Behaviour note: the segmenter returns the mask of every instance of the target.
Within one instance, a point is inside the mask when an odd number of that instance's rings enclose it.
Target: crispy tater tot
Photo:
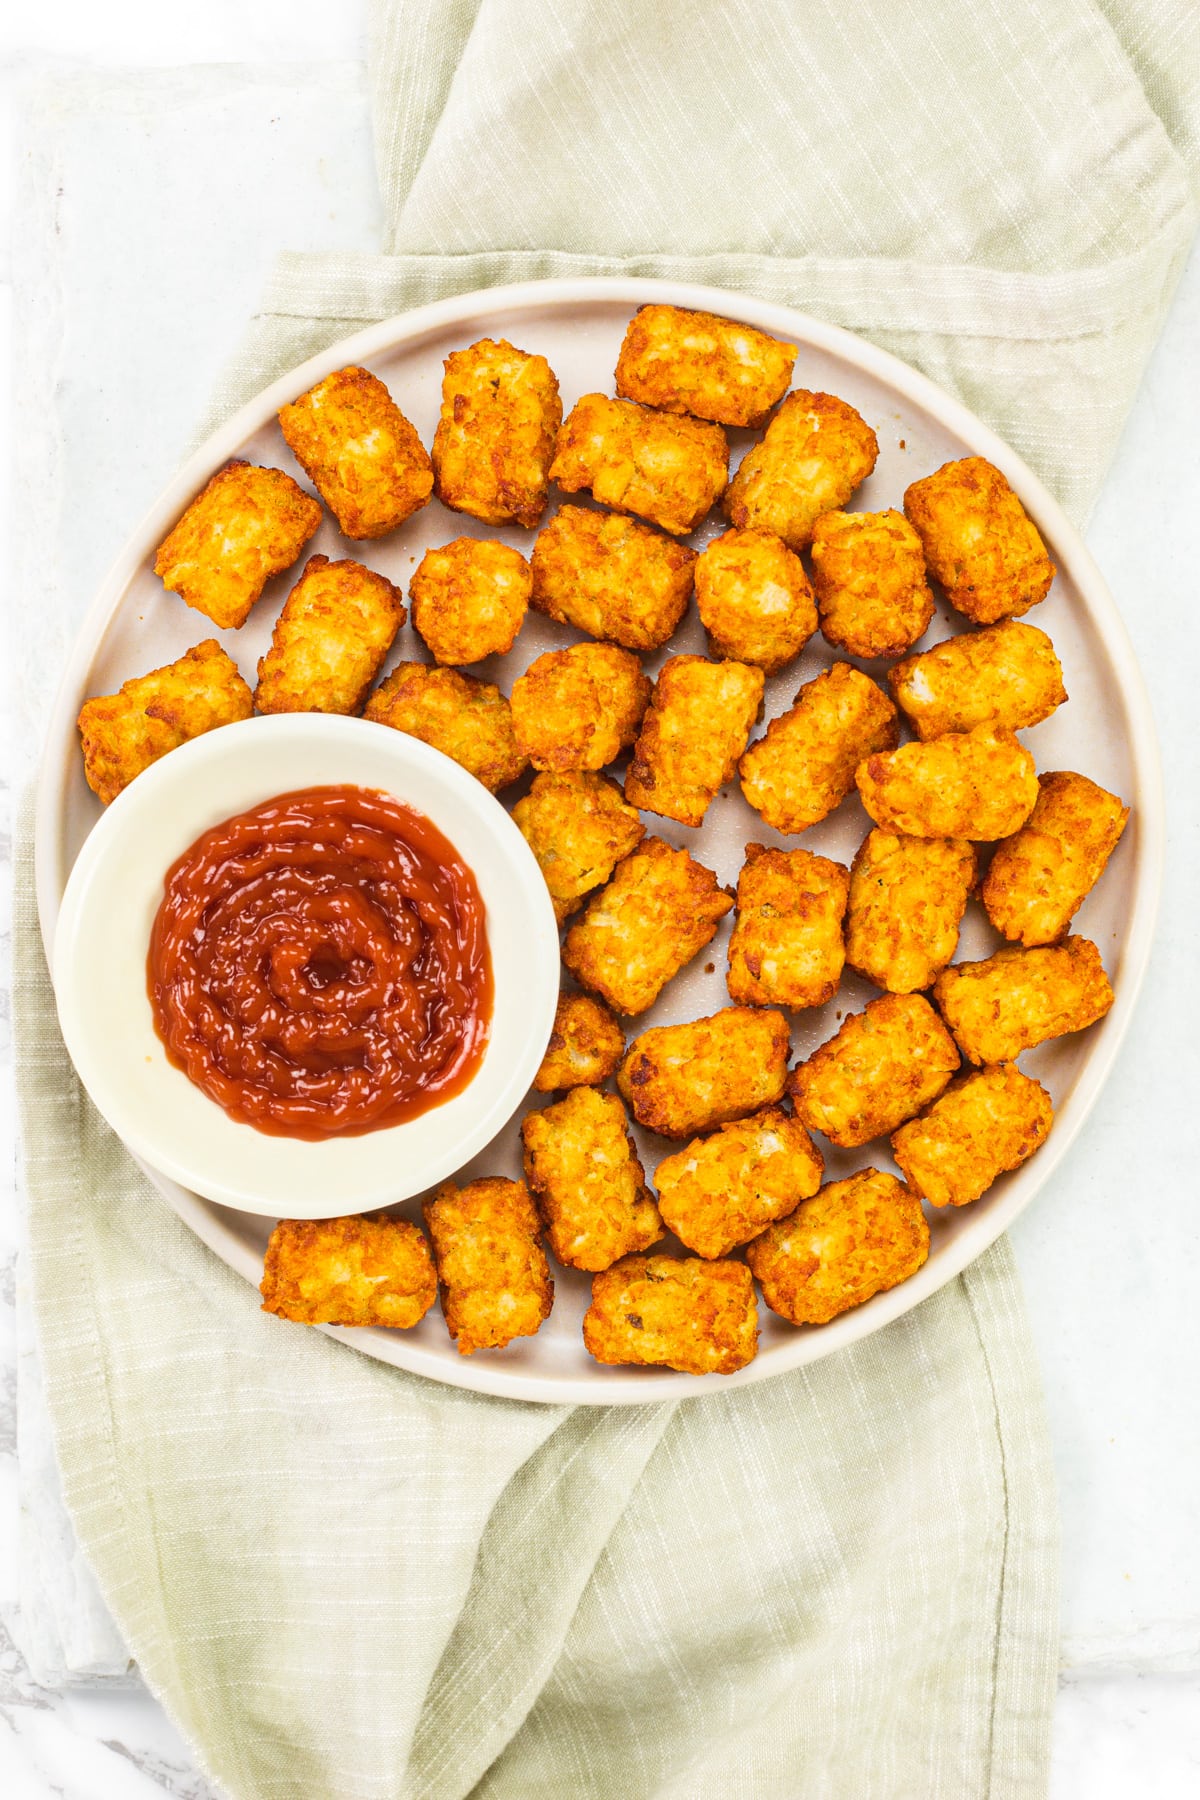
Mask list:
[[[787,389],[798,348],[738,322],[709,313],[650,303],[639,308],[627,328],[615,370],[617,394],[669,413],[687,413],[728,426],[758,428]]]
[[[312,1221],[284,1219],[277,1224],[268,1243],[261,1286],[262,1310],[299,1323],[412,1328],[425,1316],[437,1297],[437,1281],[428,1243],[419,1226],[384,1213]]]
[[[724,491],[728,472],[728,446],[721,426],[650,409],[595,393],[580,398],[558,431],[549,478],[567,493],[590,490],[597,501],[622,512],[637,514],[675,536],[687,534],[697,526]]]
[[[213,638],[198,644],[173,663],[125,681],[117,694],[89,698],[78,716],[87,784],[105,806],[147,766],[184,742],[217,727],[251,717],[254,697],[233,661]]]
[[[512,692],[512,717],[516,737],[535,768],[546,771],[600,770],[635,740],[652,689],[635,655],[609,643],[588,643],[546,652],[534,660],[514,684]]]
[[[728,991],[735,1002],[805,1008],[823,1005],[836,994],[844,963],[842,927],[850,875],[843,865],[801,849],[787,851],[749,843],[737,887],[737,916],[729,947]]]
[[[584,1086],[598,1086],[614,1074],[624,1054],[625,1040],[621,1027],[607,1006],[595,996],[578,992],[560,994],[551,1037],[533,1083],[538,1092],[550,1092]]]
[[[625,795],[634,806],[694,827],[701,825],[707,808],[723,784],[731,779],[761,710],[764,681],[762,670],[733,661],[712,662],[702,656],[671,657],[662,667],[645,714],[625,782]]]
[[[418,662],[401,662],[370,696],[363,717],[417,737],[459,763],[493,792],[517,779],[529,765],[514,735],[509,702],[497,687],[452,669],[433,668]]]
[[[855,776],[863,806],[873,821],[886,830],[917,837],[958,837],[976,841],[992,841],[1009,836],[1025,822],[1037,800],[1038,788],[1034,759],[1007,727],[981,725],[966,733],[950,733],[928,742],[910,743],[885,754],[873,754],[860,763]]]
[[[658,1164],[654,1179],[663,1221],[687,1247],[706,1259],[720,1258],[759,1233],[767,1224],[793,1210],[798,1202],[818,1191],[824,1161],[801,1122],[779,1108],[769,1108],[742,1120],[724,1123],[713,1136],[696,1139]]]
[[[751,447],[730,482],[723,502],[727,517],[735,527],[771,530],[796,551],[807,548],[819,516],[842,507],[873,469],[879,452],[876,435],[851,405],[829,394],[797,389],[787,396],[759,443]]]
[[[557,380],[544,357],[519,350],[505,340],[483,339],[466,349],[452,352],[445,362],[441,410],[432,448],[437,495],[444,505],[493,525],[513,523],[529,528],[537,525],[547,501],[549,467],[562,412]]]
[[[912,1191],[936,1207],[965,1205],[979,1198],[1000,1174],[1023,1164],[1044,1143],[1053,1122],[1053,1105],[1045,1089],[1011,1063],[990,1066],[955,1080],[930,1108],[895,1132],[891,1138],[892,1152]]]
[[[559,1101],[525,1116],[522,1126],[526,1180],[534,1193],[556,1258],[565,1265],[589,1271],[602,1271],[628,1252],[648,1249],[663,1236],[659,1210],[644,1180],[644,1171],[628,1131],[628,1119],[620,1099],[593,1087],[576,1087]]]
[[[928,567],[956,609],[980,625],[1022,614],[1046,596],[1056,572],[1039,534],[1005,476],[984,458],[972,457],[948,463],[906,489],[903,510],[921,538]]]
[[[618,1013],[632,1015],[650,1008],[667,982],[711,941],[721,920],[733,905],[733,899],[719,885],[714,873],[687,853],[655,838],[648,838],[618,866],[611,882],[590,900],[579,921],[568,930],[562,953],[563,962],[582,985],[600,994]]]
[[[1060,664],[1049,637],[1037,628],[1013,620],[953,637],[899,663],[887,673],[893,697],[923,741],[952,732],[966,732],[981,724],[996,723],[1015,731],[1035,725],[1050,716],[1067,698]]]
[[[355,540],[386,536],[429,501],[433,486],[433,465],[414,427],[395,403],[383,382],[365,369],[353,365],[329,375],[278,413],[285,440],[333,513],[344,536]]]
[[[924,1108],[942,1092],[961,1063],[955,1043],[931,1005],[923,996],[886,994],[869,1003],[863,1012],[847,1016],[838,1031],[794,1070],[788,1083],[798,1117],[811,1130],[818,1130],[839,1147],[853,1148],[890,1132]]]
[[[780,1011],[730,1007],[703,1019],[645,1030],[631,1042],[616,1077],[619,1089],[629,1103],[638,1123],[667,1137],[684,1139],[777,1102],[785,1090],[790,1042],[788,1023]]]
[[[902,655],[928,628],[936,607],[927,583],[921,541],[903,514],[891,509],[874,513],[827,512],[817,520],[811,544],[813,583],[822,631],[828,642],[849,654],[867,659]]]
[[[998,846],[980,893],[990,921],[1003,936],[1027,946],[1050,944],[1065,934],[1074,915],[1103,872],[1129,818],[1129,809],[1120,799],[1081,774],[1065,771],[1044,773],[1039,779],[1039,797],[1024,827]]]
[[[269,650],[259,662],[254,702],[260,714],[305,711],[356,714],[406,616],[399,591],[387,579],[352,560],[331,562],[325,556],[311,556],[276,621]]]
[[[915,838],[873,828],[859,848],[851,868],[845,932],[846,959],[851,967],[881,988],[894,993],[908,993],[927,988],[955,954],[961,920],[976,877],[977,855],[968,840],[951,838]]]
[[[758,1335],[757,1306],[750,1271],[740,1262],[629,1255],[593,1280],[591,1304],[583,1320],[584,1344],[598,1363],[666,1366],[693,1375],[729,1374],[747,1365],[756,1356]]]
[[[713,540],[701,554],[694,569],[697,608],[714,649],[722,655],[763,668],[766,673],[775,673],[796,657],[817,628],[817,610],[808,578],[800,559],[780,538],[767,530],[730,530]]]
[[[485,1177],[459,1188],[452,1182],[444,1183],[422,1209],[432,1242],[447,1328],[460,1354],[469,1355],[479,1348],[501,1348],[517,1337],[535,1335],[552,1309],[554,1286],[540,1239],[541,1222],[524,1182]]]
[[[769,723],[766,735],[748,748],[739,765],[743,795],[769,826],[785,834],[796,834],[829,815],[853,789],[856,769],[872,752],[891,749],[900,739],[895,706],[871,679],[847,663],[838,663],[800,688],[791,709]]]
[[[625,802],[617,785],[598,773],[583,770],[537,774],[527,795],[513,806],[511,816],[530,846],[542,870],[560,924],[581,905],[584,896],[608,880],[616,864],[636,848],[646,833],[636,810]]]
[[[937,979],[933,994],[966,1059],[976,1065],[1014,1061],[1022,1052],[1052,1038],[1084,1029],[1105,1016],[1115,998],[1095,943],[1074,935],[1059,945],[1029,948],[1008,944],[987,959],[949,966]]]
[[[241,628],[269,579],[291,566],[322,522],[320,505],[283,471],[233,460],[216,473],[187,509],[157,550],[154,568],[164,585],[223,629]]]
[[[496,540],[462,537],[425,553],[410,582],[414,626],[440,665],[471,664],[511,649],[524,621],[533,583],[528,563],[518,551]]]
[[[746,1259],[771,1309],[795,1325],[821,1325],[908,1279],[927,1261],[931,1236],[919,1199],[892,1175],[871,1168],[826,1186],[747,1246]]]
[[[536,538],[531,555],[534,607],[553,619],[570,624],[596,638],[608,640],[635,651],[649,651],[665,645],[683,616],[692,590],[696,552],[629,518],[565,504]]]

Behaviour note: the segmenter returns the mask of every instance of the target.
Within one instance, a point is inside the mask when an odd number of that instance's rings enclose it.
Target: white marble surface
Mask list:
[[[1191,910],[1200,867],[1200,754],[1192,717],[1197,643],[1191,539],[1200,491],[1200,457],[1192,418],[1200,385],[1200,258],[1194,258],[1087,535],[1128,618],[1156,706],[1168,764],[1173,846],[1160,941],[1142,1005],[1105,1104],[1053,1188],[1014,1233],[1045,1373],[1062,1497],[1064,1666],[1055,1737],[1052,1800],[1181,1800],[1200,1791],[1200,1557],[1193,1527],[1200,1508],[1200,1314],[1188,1274],[1200,1249],[1195,1198],[1200,1039],[1190,1026],[1200,997]],[[104,134],[102,161],[61,117],[62,177],[56,217],[64,338],[55,397],[70,426],[60,445],[68,487],[82,511],[58,573],[69,612],[77,616],[128,526],[169,471],[279,248],[373,247],[376,223],[364,100],[352,68],[365,34],[361,0],[332,8],[315,0],[206,0],[202,8],[165,8],[148,0],[44,0],[38,16],[6,25],[4,91],[12,94],[15,54],[26,78],[81,69],[66,109],[88,98],[88,145]],[[144,1689],[60,1692],[38,1687],[0,1624],[0,1793],[10,1800],[210,1795],[173,1729]],[[13,1205],[0,1188],[0,1621],[12,1622],[21,1565],[14,1456]],[[158,65],[155,84],[87,86],[87,71]],[[12,1136],[8,1087],[0,1099],[0,1134]],[[5,286],[0,320],[9,343],[12,292]],[[329,63],[319,97],[310,66]],[[246,66],[209,74],[200,65],[224,61]],[[201,153],[206,176],[199,191],[192,174]],[[107,424],[110,453],[96,457]]]

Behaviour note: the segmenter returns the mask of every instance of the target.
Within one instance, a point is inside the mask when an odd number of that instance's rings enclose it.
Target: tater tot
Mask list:
[[[771,1309],[795,1325],[821,1325],[908,1279],[927,1261],[931,1236],[919,1199],[891,1174],[868,1168],[848,1178],[826,1185],[747,1246],[746,1259]]]
[[[1029,948],[1009,944],[985,960],[949,966],[937,979],[933,994],[966,1059],[976,1065],[1015,1061],[1021,1053],[1055,1037],[1084,1029],[1106,1015],[1115,998],[1095,943],[1075,935],[1059,945]]]
[[[841,864],[800,849],[785,851],[749,843],[737,887],[737,916],[729,947],[728,991],[735,1002],[805,1008],[823,1005],[836,994],[844,964],[842,926],[850,875]]]
[[[920,1111],[942,1092],[961,1063],[953,1039],[928,1001],[919,995],[885,994],[845,1019],[838,1031],[793,1071],[789,1084],[798,1118],[811,1130],[818,1130],[839,1147],[853,1148],[888,1133]]]
[[[629,1134],[627,1117],[620,1099],[593,1087],[576,1087],[561,1100],[525,1116],[522,1127],[526,1179],[535,1196],[556,1258],[565,1265],[589,1271],[603,1270],[629,1252],[647,1249],[663,1236],[658,1208],[644,1180],[644,1172]]]
[[[979,625],[1022,614],[1046,596],[1056,572],[1040,535],[1005,476],[984,458],[972,457],[945,464],[934,473],[912,484],[905,493],[903,510],[921,538],[928,568],[942,586],[952,606]]]
[[[928,742],[910,743],[885,754],[872,754],[859,765],[855,777],[863,807],[874,822],[886,830],[917,837],[957,837],[977,841],[992,841],[1009,836],[1025,822],[1037,800],[1038,788],[1034,759],[1008,728],[983,724],[966,733],[951,733]]]
[[[732,778],[762,706],[764,679],[762,670],[733,661],[713,662],[701,656],[674,656],[663,665],[642,723],[625,783],[625,796],[634,806],[694,827],[701,824],[708,807],[723,784]]]
[[[618,866],[610,883],[591,899],[580,918],[567,933],[562,954],[564,964],[583,986],[599,993],[616,1012],[631,1015],[650,1008],[667,982],[709,942],[733,902],[710,869],[659,839],[648,838]]]
[[[636,810],[625,802],[617,785],[603,776],[586,770],[536,775],[528,794],[513,806],[511,816],[529,844],[541,868],[560,924],[577,909],[586,895],[609,879],[616,864],[636,848],[646,833]]]
[[[768,1108],[742,1120],[725,1123],[712,1136],[696,1139],[658,1164],[654,1179],[663,1221],[687,1247],[706,1259],[720,1258],[759,1233],[767,1224],[793,1210],[798,1202],[818,1191],[824,1161],[801,1122],[779,1108]]]
[[[740,1262],[629,1255],[593,1280],[591,1304],[583,1320],[584,1344],[599,1363],[665,1366],[691,1375],[729,1374],[747,1365],[756,1356],[758,1333],[757,1306],[750,1271]]]
[[[401,662],[370,696],[363,717],[419,738],[463,766],[493,792],[517,779],[529,765],[514,735],[509,702],[497,687],[452,669],[434,668],[415,662]]]
[[[617,1083],[639,1124],[664,1136],[683,1139],[778,1102],[785,1090],[790,1042],[788,1023],[780,1011],[730,1007],[706,1018],[679,1024],[650,1028],[632,1040],[617,1074]]]
[[[725,489],[728,471],[728,446],[721,426],[650,410],[630,402],[594,393],[580,398],[558,431],[550,477],[564,493],[590,490],[597,501],[622,512],[637,514],[675,536],[693,531]]]
[[[591,643],[545,653],[535,659],[512,686],[512,717],[517,739],[535,768],[546,771],[600,770],[635,740],[651,691],[651,683],[634,655],[610,643]]]
[[[83,705],[77,722],[82,744],[85,777],[90,788],[105,805],[148,766],[184,742],[217,727],[251,717],[254,697],[233,661],[213,638],[198,644],[173,663],[125,681],[117,694],[89,698]]]
[[[598,1086],[614,1074],[624,1054],[625,1042],[621,1027],[607,1006],[593,995],[577,992],[560,994],[553,1028],[545,1054],[534,1078],[533,1087],[540,1092],[551,1092],[583,1086]]]
[[[381,1213],[313,1221],[284,1219],[277,1224],[268,1243],[261,1286],[262,1310],[299,1323],[412,1328],[426,1315],[437,1296],[437,1280],[426,1237],[416,1224]]]
[[[498,541],[463,536],[443,546],[427,550],[409,582],[414,626],[440,665],[470,664],[511,649],[524,620],[533,584],[529,565],[519,552]]]
[[[1003,936],[1027,946],[1051,944],[1065,934],[1074,915],[1103,872],[1128,820],[1129,810],[1120,799],[1083,775],[1065,771],[1044,773],[1039,779],[1039,797],[1024,827],[998,846],[980,893],[990,921]]]
[[[769,826],[785,834],[796,834],[829,815],[854,788],[855,770],[872,752],[890,749],[900,741],[896,708],[871,678],[846,663],[837,663],[799,689],[791,709],[769,723],[766,735],[748,748],[739,765],[743,795]]]
[[[631,519],[565,504],[536,538],[531,555],[533,607],[552,618],[575,626],[591,636],[643,652],[663,646],[683,617],[692,589],[696,552]]]
[[[990,1066],[955,1080],[929,1109],[894,1133],[891,1142],[893,1155],[913,1192],[936,1207],[965,1205],[981,1197],[1000,1174],[1023,1164],[1044,1143],[1053,1122],[1053,1105],[1044,1088],[1011,1063]]]
[[[554,440],[563,415],[557,380],[545,358],[519,350],[507,341],[484,339],[446,358],[440,416],[431,451],[437,495],[444,505],[493,525],[514,523],[527,528],[537,524],[545,507]]]
[[[825,393],[796,390],[787,396],[762,439],[748,451],[726,490],[724,505],[728,520],[738,528],[758,528],[773,532],[796,552],[809,546],[818,517],[843,506],[875,467],[879,446],[874,432],[850,404]]]
[[[287,443],[333,513],[344,536],[355,540],[386,536],[429,501],[433,486],[433,465],[414,428],[379,379],[363,368],[351,366],[333,373],[279,411],[279,422]]]
[[[813,583],[822,632],[829,643],[849,654],[866,659],[901,656],[929,627],[936,606],[928,585],[920,539],[901,513],[891,509],[874,513],[829,512],[817,520],[811,544]]]
[[[713,540],[700,555],[694,571],[697,608],[714,649],[724,656],[760,667],[767,673],[775,673],[796,657],[817,628],[817,611],[810,583],[799,557],[771,532],[760,530],[730,530]]]
[[[501,1348],[517,1337],[535,1335],[552,1309],[554,1286],[540,1239],[540,1218],[523,1182],[485,1177],[459,1188],[452,1182],[444,1183],[422,1209],[432,1242],[446,1325],[460,1355],[470,1355],[479,1348]]]
[[[955,954],[961,921],[976,877],[977,861],[973,846],[965,839],[911,837],[873,828],[859,848],[851,868],[845,931],[846,960],[852,968],[886,991],[904,994],[927,988]]]
[[[331,562],[325,556],[311,556],[276,621],[269,650],[259,661],[255,705],[262,714],[304,711],[344,714],[357,713],[407,615],[399,591],[384,577],[351,560]]]
[[[657,304],[641,306],[627,328],[616,367],[617,394],[669,413],[687,413],[728,426],[758,428],[788,388],[798,347],[737,322],[710,313]]]
[[[1012,620],[942,641],[927,651],[898,663],[887,675],[893,697],[922,741],[953,732],[966,732],[981,724],[1000,724],[1013,731],[1030,727],[1048,718],[1067,697],[1060,664],[1049,636],[1035,627]]]
[[[285,473],[235,460],[217,472],[187,509],[157,550],[154,568],[166,587],[222,629],[241,628],[269,580],[292,565],[321,523],[321,506]]]

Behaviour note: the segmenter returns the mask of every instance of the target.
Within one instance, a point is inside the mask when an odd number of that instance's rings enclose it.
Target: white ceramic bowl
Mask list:
[[[455,762],[412,737],[363,720],[306,714],[258,718],[218,729],[183,746],[148,769],[114,801],[85,842],[68,883],[55,935],[53,973],[62,1030],[73,1061],[100,1112],[131,1148],[158,1170],[209,1199],[256,1214],[307,1218],[354,1213],[404,1200],[452,1174],[495,1136],[523,1099],[549,1039],[559,987],[557,928],[545,883],[527,844],[500,803]],[[166,872],[204,831],[236,814],[292,789],[342,783],[386,791],[432,819],[473,871],[484,903],[494,982],[492,1032],[480,1067],[462,1092],[410,1121],[359,1136],[306,1141],[265,1134],[232,1119],[168,1060],[153,1023],[146,973],[148,943]]]

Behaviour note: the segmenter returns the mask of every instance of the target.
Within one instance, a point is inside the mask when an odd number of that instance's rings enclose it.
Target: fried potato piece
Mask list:
[[[715,874],[687,853],[655,838],[648,838],[618,866],[611,882],[590,900],[580,920],[568,930],[562,953],[564,963],[582,985],[598,993],[620,1014],[634,1015],[651,1007],[666,983],[712,939],[721,920],[733,905],[733,898],[720,887]]]
[[[719,1258],[760,1233],[767,1224],[793,1210],[799,1201],[818,1192],[824,1167],[823,1159],[800,1121],[778,1108],[768,1108],[743,1120],[726,1123],[712,1136],[696,1139],[660,1163],[654,1176],[663,1221],[688,1248],[707,1259]]]
[[[291,566],[321,524],[321,506],[284,472],[233,460],[216,473],[189,506],[157,550],[154,568],[168,590],[178,593],[188,606],[203,613],[222,629],[240,628],[271,578]]]
[[[886,991],[904,994],[927,988],[954,955],[965,907],[976,878],[977,860],[973,846],[966,839],[909,837],[877,829],[871,830],[856,854],[851,869],[845,929],[846,960],[852,968]]]
[[[785,834],[796,834],[829,815],[854,788],[856,768],[874,751],[889,750],[900,741],[896,708],[871,679],[847,663],[837,663],[799,689],[791,709],[769,723],[765,736],[750,747],[739,764],[743,795],[769,826]]]
[[[375,539],[389,534],[429,501],[433,487],[433,465],[414,427],[397,406],[383,382],[365,369],[353,365],[329,375],[278,412],[285,440],[333,513],[343,535],[354,540]]]
[[[331,562],[325,556],[311,556],[276,621],[269,650],[259,661],[255,705],[262,714],[304,711],[356,714],[406,616],[400,593],[387,579],[352,560]]]
[[[730,1007],[703,1019],[645,1030],[632,1041],[618,1070],[617,1083],[639,1124],[666,1137],[683,1139],[778,1102],[785,1090],[790,1042],[788,1023],[780,1011]]]
[[[626,803],[615,783],[589,770],[536,775],[528,794],[513,806],[511,815],[529,844],[541,868],[560,924],[580,906],[585,895],[608,880],[618,862],[635,849],[646,833],[636,810]]]
[[[750,842],[737,885],[737,916],[729,947],[728,990],[734,1002],[804,1008],[823,1005],[836,994],[844,964],[842,929],[850,875],[841,864],[800,849],[785,851]]]
[[[589,994],[570,992],[560,994],[551,1037],[533,1083],[537,1091],[550,1092],[584,1086],[598,1086],[614,1074],[624,1054],[625,1040],[620,1024],[603,1002]]]
[[[918,837],[957,837],[977,841],[992,841],[1009,836],[1025,822],[1037,800],[1038,788],[1034,759],[1008,728],[987,724],[965,733],[950,733],[928,742],[906,744],[886,754],[872,754],[859,764],[855,777],[863,807],[874,822],[885,830]]]
[[[999,724],[1015,731],[1035,725],[1050,716],[1067,698],[1061,667],[1050,638],[1039,629],[1012,620],[946,640],[895,665],[887,675],[893,697],[921,739],[926,741],[951,732],[966,732],[981,724]]]
[[[149,765],[184,742],[217,727],[251,717],[254,700],[236,665],[213,638],[198,644],[173,663],[124,682],[117,694],[89,698],[78,716],[87,784],[105,805]]]
[[[918,1198],[892,1175],[870,1168],[824,1187],[748,1245],[745,1256],[770,1308],[794,1325],[820,1325],[908,1279],[927,1261],[931,1234]]]
[[[749,1270],[740,1262],[629,1255],[593,1280],[591,1304],[583,1320],[584,1344],[599,1363],[665,1366],[691,1375],[729,1374],[747,1365],[757,1354],[758,1327],[756,1299]]]
[[[580,398],[558,431],[549,477],[565,492],[591,491],[597,502],[645,518],[674,536],[685,535],[697,526],[724,491],[728,473],[728,446],[721,426],[650,409],[595,393]]]
[[[708,544],[700,556],[694,572],[697,607],[713,647],[722,655],[760,667],[767,673],[775,673],[796,657],[817,628],[817,609],[802,561],[777,536],[765,530],[729,530]]]
[[[440,417],[431,449],[437,496],[448,507],[494,525],[513,523],[529,528],[537,524],[546,505],[550,462],[563,413],[557,380],[545,358],[519,350],[505,340],[484,339],[446,358]]]
[[[522,626],[533,587],[529,564],[519,552],[496,540],[462,537],[426,552],[409,582],[414,626],[440,665],[470,664],[511,649]]]
[[[534,1193],[555,1255],[562,1264],[589,1271],[603,1270],[629,1252],[647,1249],[663,1236],[659,1210],[644,1180],[644,1172],[628,1130],[628,1119],[620,1099],[592,1086],[574,1087],[563,1099],[525,1117],[522,1126],[526,1180]]]
[[[536,538],[531,555],[533,607],[555,620],[572,625],[594,637],[643,653],[665,645],[683,616],[692,590],[696,552],[630,519],[565,504]]]
[[[817,519],[811,546],[814,590],[823,634],[829,643],[851,655],[864,658],[896,657],[909,649],[928,628],[936,606],[928,585],[920,539],[901,513],[890,509],[873,513],[829,512]]]
[[[479,1348],[501,1348],[517,1337],[535,1335],[552,1310],[554,1287],[540,1239],[540,1220],[524,1182],[485,1177],[461,1187],[446,1181],[422,1209],[432,1242],[447,1328],[460,1354],[469,1355]]]
[[[437,1281],[428,1243],[419,1226],[383,1213],[312,1221],[284,1219],[277,1224],[268,1243],[260,1291],[263,1298],[262,1310],[299,1323],[410,1329],[422,1319],[437,1298]]]
[[[1041,537],[1003,473],[983,458],[971,457],[946,463],[934,473],[912,484],[905,493],[903,510],[921,538],[927,565],[956,609],[978,624],[989,624],[1003,618],[1021,615],[1046,596],[1056,572]]]
[[[762,670],[733,661],[713,662],[703,657],[686,655],[669,658],[660,671],[625,780],[625,796],[634,806],[694,827],[701,824],[708,807],[723,784],[732,778],[762,707],[764,680]]]
[[[874,468],[878,454],[877,436],[850,404],[828,394],[798,389],[789,394],[768,426],[763,439],[748,451],[725,491],[724,509],[731,523],[738,528],[760,528],[777,534],[794,552],[807,548],[820,515],[842,507]]]
[[[997,848],[980,894],[990,921],[1003,936],[1027,946],[1050,944],[1065,934],[1074,915],[1103,872],[1129,818],[1129,809],[1120,799],[1081,774],[1065,771],[1044,773],[1039,779],[1039,797],[1025,825]]]
[[[518,778],[528,766],[528,758],[518,745],[514,732],[509,702],[497,687],[452,669],[432,668],[417,662],[401,662],[370,696],[363,717],[409,734],[451,757],[494,792]]]
[[[732,427],[760,427],[788,387],[798,347],[742,324],[710,313],[654,303],[640,307],[628,325],[616,365],[616,392],[621,396],[668,413],[684,413]]]
[[[853,1148],[887,1134],[915,1115],[942,1092],[961,1063],[956,1045],[929,1002],[923,996],[886,994],[869,1003],[863,1012],[847,1016],[838,1031],[793,1071],[789,1084],[798,1118],[811,1130],[818,1130],[839,1147]]]
[[[936,1207],[965,1205],[979,1198],[1000,1174],[1020,1166],[1043,1144],[1053,1123],[1053,1105],[1045,1089],[1011,1063],[989,1066],[954,1081],[930,1108],[892,1134],[892,1152],[912,1191]]]
[[[592,643],[546,652],[534,660],[512,686],[512,716],[516,737],[535,768],[545,771],[600,770],[635,740],[652,689],[635,655],[609,643]]]
[[[1029,948],[1008,944],[987,959],[949,966],[937,979],[933,994],[967,1061],[977,1065],[1015,1061],[1021,1053],[1055,1037],[1082,1030],[1106,1015],[1115,998],[1095,943],[1074,935],[1059,945]]]

